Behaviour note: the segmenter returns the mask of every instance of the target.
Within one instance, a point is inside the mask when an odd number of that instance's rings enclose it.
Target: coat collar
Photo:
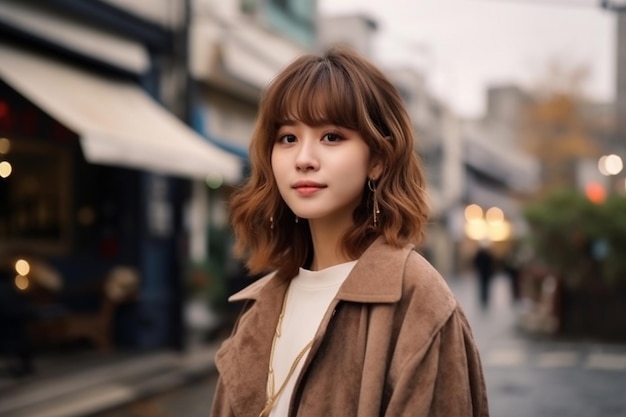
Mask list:
[[[338,300],[368,303],[393,303],[399,301],[401,297],[403,272],[408,254],[413,250],[414,246],[409,244],[402,248],[396,248],[385,243],[382,237],[378,237],[365,251],[342,285],[337,295]],[[230,297],[228,301],[257,300],[265,291],[272,291],[284,284],[284,280],[274,279],[275,273],[271,273]]]

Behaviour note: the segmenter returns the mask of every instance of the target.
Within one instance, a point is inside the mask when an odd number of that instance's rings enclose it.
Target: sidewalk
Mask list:
[[[67,358],[60,363],[46,364],[45,369],[34,376],[0,386],[0,417],[81,417],[90,415],[174,388],[205,376],[214,370],[214,357],[218,344],[197,347],[184,354],[169,352],[115,354],[108,356],[85,355],[85,357]]]

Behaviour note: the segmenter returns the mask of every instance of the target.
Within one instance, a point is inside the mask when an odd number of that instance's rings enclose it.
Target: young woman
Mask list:
[[[322,56],[307,55],[296,60],[275,78],[263,96],[250,151],[252,171],[248,182],[233,197],[231,211],[239,252],[247,255],[247,265],[252,274],[273,271],[232,297],[231,301],[247,300],[241,317],[215,358],[220,376],[213,403],[212,416],[339,416],[343,417],[408,416],[488,416],[488,406],[479,356],[464,314],[439,273],[413,249],[422,237],[427,217],[424,177],[414,150],[412,126],[397,90],[377,68],[348,49],[333,49]]]

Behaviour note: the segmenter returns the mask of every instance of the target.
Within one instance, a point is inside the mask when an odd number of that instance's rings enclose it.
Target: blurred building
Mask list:
[[[522,128],[530,96],[516,86],[507,85],[490,87],[487,91],[487,113],[479,119],[465,121],[463,127],[463,160],[465,168],[463,206],[459,206],[455,215],[455,231],[461,242],[461,252],[473,252],[476,241],[489,241],[496,244],[509,242],[525,234],[527,228],[522,213],[522,204],[535,193],[539,185],[541,170],[540,165],[524,148],[522,141]]]
[[[616,93],[616,103],[614,115],[614,119],[617,124],[617,133],[614,137],[613,144],[611,152],[621,157],[622,161],[626,160],[626,6],[622,5],[617,16],[617,34],[616,32],[617,57],[616,80],[617,78]],[[626,180],[622,170],[621,177],[612,177],[609,186],[613,189],[617,189],[622,193],[626,193]]]
[[[464,126],[466,178],[466,202],[480,207],[483,219],[491,206],[501,210],[504,216],[504,228],[499,236],[491,236],[493,241],[507,241],[525,235],[527,227],[523,215],[523,206],[533,199],[563,188],[577,189],[596,199],[612,192],[624,192],[624,175],[610,175],[599,168],[602,155],[622,155],[625,149],[615,138],[616,126],[613,103],[592,102],[572,91],[545,91],[540,94],[533,94],[515,85],[504,85],[490,87],[487,92],[487,113],[480,119],[466,122]],[[470,221],[459,213],[459,231],[462,223],[466,233],[477,239],[484,235],[485,224],[481,221],[475,223],[476,230],[470,229]]]
[[[487,98],[487,112],[481,117],[474,120],[465,120],[462,127],[463,145],[464,183],[463,204],[458,207],[453,217],[454,228],[459,238],[459,257],[465,267],[481,242],[488,242],[498,257],[505,257],[513,242],[527,234],[527,226],[522,212],[523,206],[535,193],[539,185],[541,170],[540,164],[524,147],[522,133],[525,121],[525,117],[531,98],[525,91],[514,85],[502,85],[489,87],[486,92]]]
[[[212,143],[238,157],[247,168],[248,149],[254,126],[261,92],[276,74],[299,55],[312,49],[316,45],[315,24],[315,0],[285,1],[193,0],[189,34],[190,98],[192,126]],[[227,310],[226,297],[249,283],[241,264],[232,254],[233,238],[228,222],[226,202],[230,187],[215,187],[210,184],[209,188],[198,185],[192,190],[196,203],[190,206],[191,224],[210,224],[209,228],[193,227],[190,251],[195,263],[207,259],[212,277],[211,298],[216,301],[216,310]]]
[[[592,124],[595,128],[594,135],[602,144],[603,156],[612,154],[620,158],[618,165],[623,168],[616,170],[616,174],[609,173],[606,179],[606,172],[601,161],[597,162],[605,176],[606,187],[610,192],[615,192],[626,195],[626,176],[623,169],[624,159],[626,159],[626,5],[623,1],[615,0],[602,0],[603,7],[616,13],[616,66],[615,103],[586,103],[584,111],[585,117],[592,118]]]
[[[487,110],[484,116],[476,120],[469,120],[464,123],[464,134],[467,139],[465,146],[465,163],[470,171],[467,181],[467,188],[473,188],[477,176],[486,176],[501,184],[506,194],[519,194],[520,196],[532,194],[537,189],[540,172],[540,168],[535,160],[525,151],[522,132],[526,119],[527,109],[532,100],[531,96],[519,87],[512,85],[491,86],[486,90],[487,98]],[[471,202],[479,202],[480,198],[473,196],[470,191],[466,199]],[[509,213],[514,220],[514,209]],[[505,207],[510,206],[502,201]]]
[[[179,348],[183,345],[182,310],[185,268],[188,261],[189,231],[185,217],[187,204],[194,198],[190,190],[206,182],[235,184],[242,176],[242,161],[203,138],[184,123],[191,119],[187,78],[187,37],[188,1],[155,0],[148,3],[119,0],[91,2],[53,0],[45,2],[9,0],[0,2],[0,261],[18,296],[27,299],[29,315],[41,324],[39,350],[45,345],[68,346],[83,338],[104,349],[114,346],[146,349]],[[132,292],[132,301],[111,312],[110,303]],[[31,268],[16,268],[16,259],[25,259]],[[59,285],[40,285],[46,276]]]
[[[619,140],[623,143],[626,142],[626,10],[623,10],[617,14],[617,37],[616,41],[617,49],[616,53],[617,57],[617,62],[616,77],[617,81],[616,88],[616,118],[618,121],[618,131],[620,136]]]
[[[462,198],[462,178],[463,174],[461,152],[460,121],[446,105],[436,98],[428,91],[423,75],[414,68],[408,67],[390,67],[385,70],[403,98],[412,121],[416,138],[415,149],[422,162],[427,181],[427,189],[431,213],[431,220],[428,225],[425,245],[423,249],[430,261],[443,273],[447,275],[453,271],[455,262],[455,242],[449,229],[449,217]]]

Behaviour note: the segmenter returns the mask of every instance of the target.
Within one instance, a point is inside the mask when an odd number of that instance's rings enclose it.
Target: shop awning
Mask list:
[[[142,74],[149,70],[150,62],[148,52],[142,44],[109,32],[105,32],[83,22],[71,19],[63,15],[62,11],[34,6],[25,2],[9,1],[0,3],[0,23],[15,30],[57,45],[84,56],[94,59],[135,74]]]
[[[135,84],[100,77],[14,47],[0,44],[0,78],[51,116],[78,134],[86,160],[93,163],[128,167],[190,178],[219,178],[231,183],[238,181],[242,172],[242,164],[240,160],[210,143],[188,127],[149,96]]]

